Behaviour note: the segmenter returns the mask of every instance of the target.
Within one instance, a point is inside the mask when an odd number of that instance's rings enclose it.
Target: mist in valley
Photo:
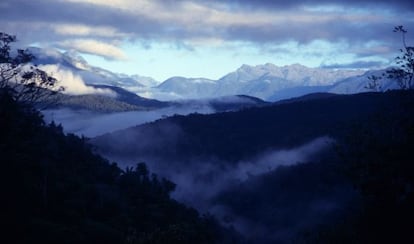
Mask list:
[[[223,226],[234,228],[245,237],[252,240],[261,240],[263,243],[277,241],[285,242],[295,237],[300,231],[307,230],[331,220],[333,215],[343,213],[337,210],[345,207],[354,194],[350,186],[341,182],[332,186],[327,193],[319,193],[317,188],[313,189],[310,182],[312,194],[303,194],[301,187],[290,186],[290,182],[284,187],[266,184],[270,175],[286,174],[282,172],[288,168],[288,173],[295,177],[295,166],[307,164],[315,161],[319,161],[319,157],[332,151],[335,140],[327,136],[321,136],[294,148],[275,148],[271,150],[265,150],[252,157],[235,162],[225,161],[214,156],[208,157],[190,157],[183,160],[164,156],[161,151],[158,156],[142,153],[134,155],[133,149],[126,149],[126,154],[114,154],[107,150],[99,151],[98,145],[98,152],[111,160],[116,162],[123,168],[135,166],[139,162],[145,162],[148,166],[149,170],[163,177],[170,179],[177,185],[172,197],[188,206],[193,207],[204,214],[213,214]],[[185,135],[184,129],[173,123],[165,123],[154,131],[144,130],[137,134],[131,133],[125,133],[121,140],[117,137],[104,137],[107,142],[117,147],[130,148],[132,143],[134,148],[141,152],[148,150],[154,145],[163,145],[166,151],[174,151],[174,147]],[[269,195],[282,195],[283,204],[278,205],[271,200],[262,202],[254,197],[245,197],[237,198],[250,192],[265,192]],[[264,205],[268,206],[273,204],[277,205],[271,211],[283,212],[283,219],[279,220],[277,216],[269,223],[261,217],[270,209],[259,207]],[[298,184],[308,184],[306,177],[314,178],[306,174],[305,178],[289,179]],[[249,210],[238,211],[238,204],[245,204],[250,205]],[[291,215],[288,221],[282,220]],[[316,170],[316,174],[321,173]]]
[[[324,243],[414,243],[414,167],[412,153],[414,149],[414,20],[414,1],[343,1],[141,0],[58,0],[17,1],[1,0],[0,6],[0,152],[5,189],[2,204],[5,239],[12,243],[107,243],[150,244],[169,243],[223,244]]]
[[[177,114],[180,115],[185,115],[193,113],[198,113],[207,114],[212,113],[216,110],[207,105],[187,106],[173,106],[165,108],[143,111],[131,111],[125,112],[103,113],[96,112],[85,110],[78,110],[66,108],[52,109],[42,111],[45,121],[49,123],[53,121],[57,124],[62,124],[65,132],[87,137],[92,138],[107,133],[150,122]]]
[[[340,226],[344,223],[352,226],[352,217],[357,219],[363,206],[362,193],[355,186],[355,182],[347,174],[354,169],[345,164],[349,158],[352,162],[360,160],[351,153],[344,153],[344,148],[357,147],[356,152],[365,148],[356,142],[349,143],[348,135],[354,135],[354,125],[371,127],[373,121],[384,123],[385,128],[373,127],[374,131],[382,131],[379,142],[384,139],[389,128],[388,123],[403,114],[404,110],[394,110],[387,119],[378,119],[379,111],[391,111],[390,107],[397,108],[402,101],[397,92],[386,94],[366,94],[351,96],[332,96],[224,113],[218,113],[207,103],[199,103],[195,106],[172,107],[149,111],[114,113],[101,114],[77,110],[47,110],[46,117],[62,123],[65,131],[88,136],[95,151],[123,169],[134,167],[143,162],[147,165],[149,171],[174,182],[176,186],[170,197],[189,207],[195,208],[202,214],[211,214],[223,226],[235,230],[252,243],[287,243],[303,236],[318,235],[320,230],[335,228],[332,232],[341,231]],[[358,132],[356,138],[370,141],[370,135]],[[367,149],[371,156],[375,150]]]

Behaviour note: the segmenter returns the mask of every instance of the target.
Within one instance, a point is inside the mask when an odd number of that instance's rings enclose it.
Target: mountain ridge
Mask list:
[[[246,95],[256,97],[268,101],[274,101],[307,94],[311,92],[327,92],[341,94],[350,94],[371,91],[365,87],[369,81],[368,77],[373,74],[382,74],[385,70],[374,71],[318,68],[312,68],[299,64],[279,66],[269,63],[257,65],[251,65],[243,64],[237,69],[216,80],[204,78],[192,78],[176,76],[168,78],[162,82],[156,81],[150,77],[120,74],[90,65],[78,53],[70,52],[62,53],[57,50],[31,48],[30,50],[38,57],[34,64],[54,66],[50,72],[65,72],[81,80],[85,86],[98,85],[107,85],[120,87],[143,97],[165,101],[187,99],[211,98],[234,95]],[[383,79],[381,83],[384,90],[397,88],[391,80]]]

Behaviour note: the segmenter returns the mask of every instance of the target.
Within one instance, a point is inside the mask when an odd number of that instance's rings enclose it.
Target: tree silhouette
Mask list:
[[[11,45],[17,41],[16,36],[10,35],[6,33],[0,32],[0,84],[1,92],[6,92],[10,94],[14,100],[22,103],[31,104],[37,104],[41,103],[46,104],[52,102],[51,97],[58,92],[63,90],[63,87],[57,85],[57,80],[49,75],[44,71],[29,63],[35,59],[35,58],[28,50],[18,49],[16,54],[13,56]]]
[[[46,125],[37,109],[26,109],[31,106],[16,102],[8,93],[0,93],[0,166],[2,170],[0,174],[3,184],[2,195],[4,199],[0,204],[2,211],[2,220],[5,224],[1,243],[123,243],[137,244],[144,243],[220,243],[221,233],[226,233],[213,219],[200,216],[198,212],[179,203],[169,196],[175,184],[164,178],[158,179],[157,175],[151,173],[145,163],[140,163],[135,167],[123,170],[115,163],[111,163],[93,152],[91,147],[84,139],[71,134],[65,134],[61,126],[54,124]]]
[[[387,71],[388,77],[396,79],[400,88],[405,90],[414,88],[414,83],[413,79],[414,75],[414,46],[408,46],[406,42],[406,36],[407,30],[402,26],[398,26],[394,28],[394,33],[400,33],[402,40],[403,48],[400,49],[401,54],[395,58],[396,63],[399,67],[391,69]]]
[[[399,50],[401,54],[395,58],[396,63],[398,67],[391,68],[384,73],[380,76],[372,75],[368,77],[368,82],[365,88],[375,91],[382,91],[382,88],[380,84],[380,80],[385,77],[392,79],[395,79],[399,87],[404,90],[413,89],[414,87],[414,46],[408,46],[406,42],[406,36],[407,30],[402,26],[396,26],[393,31],[393,32],[402,34],[401,35],[403,47]]]
[[[364,87],[366,88],[374,91],[378,91],[378,92],[382,91],[382,88],[380,84],[380,80],[382,79],[384,75],[382,76],[370,75],[372,76],[368,76],[368,80],[369,80],[366,86]]]

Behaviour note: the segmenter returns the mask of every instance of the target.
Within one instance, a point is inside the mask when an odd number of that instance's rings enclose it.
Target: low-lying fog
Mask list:
[[[199,105],[195,106],[182,106],[178,107],[174,106],[166,108],[146,111],[114,112],[116,113],[103,113],[93,112],[86,110],[76,110],[67,108],[57,109],[51,109],[42,111],[46,122],[49,123],[53,121],[57,124],[62,124],[63,128],[66,133],[73,133],[77,135],[92,138],[103,134],[154,121],[159,119],[177,114],[180,115],[185,115],[193,113],[209,114],[215,112],[209,105]]]
[[[285,166],[294,165],[300,163],[305,163],[312,159],[313,156],[329,148],[334,141],[328,137],[320,137],[296,148],[288,149],[278,149],[264,152],[251,159],[247,159],[239,162],[235,165],[228,162],[216,162],[208,160],[201,160],[201,162],[193,162],[185,168],[177,167],[164,167],[173,163],[171,162],[159,162],[155,165],[148,162],[150,168],[158,173],[167,177],[177,184],[176,190],[172,195],[177,199],[203,211],[211,211],[209,200],[217,194],[229,187],[235,184],[239,184],[247,180],[251,177],[263,175],[276,169],[280,166]],[[156,168],[161,164],[162,169]]]
[[[158,156],[135,155],[135,156],[107,154],[100,152],[112,160],[118,162],[121,167],[135,166],[137,162],[146,162],[150,171],[167,178],[177,184],[176,189],[171,196],[184,204],[195,208],[202,213],[211,213],[224,225],[233,227],[240,233],[251,240],[257,240],[264,241],[258,243],[284,243],[293,238],[302,230],[311,228],[327,221],[332,215],[337,214],[350,198],[349,188],[340,184],[332,186],[326,186],[327,190],[319,192],[318,184],[325,188],[324,183],[319,177],[320,169],[316,169],[313,173],[305,173],[305,184],[311,185],[300,187],[304,179],[296,177],[292,170],[289,171],[292,176],[287,182],[282,180],[274,185],[266,183],[274,181],[269,179],[269,174],[274,175],[282,167],[306,165],[308,162],[317,161],[320,154],[332,149],[333,138],[322,136],[294,148],[283,149],[265,150],[252,158],[247,158],[237,162],[226,162],[213,157],[203,157],[195,159],[177,160],[170,157],[164,157],[161,152]],[[168,139],[166,134],[160,137],[168,141],[165,146],[173,145],[183,134],[176,128],[169,126],[170,135]],[[151,139],[143,135],[134,143],[134,147],[147,146],[148,141],[154,141],[155,135],[150,135]],[[281,212],[273,221],[265,217],[268,211]],[[259,196],[264,194],[268,196],[264,200],[252,198],[251,192],[258,192]],[[110,136],[105,138],[122,147],[122,142]],[[308,179],[315,179],[315,185]],[[125,143],[132,143],[125,138]],[[281,200],[271,200],[279,197]],[[240,205],[246,205],[245,209]],[[273,206],[274,202],[279,204]]]
[[[156,157],[143,155],[105,155],[105,151],[101,153],[110,160],[116,161],[121,167],[135,166],[137,162],[143,161],[149,166],[150,171],[167,178],[177,184],[177,188],[171,196],[177,200],[197,209],[203,213],[212,213],[225,225],[234,227],[238,231],[247,237],[254,240],[261,238],[266,241],[274,241],[283,242],[293,237],[300,231],[323,222],[324,216],[334,214],[345,201],[341,196],[346,196],[347,189],[336,186],[327,193],[312,193],[310,198],[304,189],[298,192],[286,193],[282,186],[263,185],[260,179],[266,179],[266,175],[274,174],[280,166],[290,166],[304,164],[313,160],[316,155],[331,148],[333,140],[328,137],[322,136],[296,147],[287,149],[278,148],[261,152],[253,158],[247,158],[237,162],[223,162],[213,157],[207,158],[190,159],[178,162],[171,158],[165,158],[162,154]],[[176,114],[184,115],[192,113],[215,113],[214,109],[207,105],[203,106],[195,106],[170,107],[156,110],[112,113],[96,113],[84,110],[60,109],[42,111],[47,122],[53,121],[64,126],[64,131],[92,138],[99,135],[153,121]],[[123,137],[120,143],[119,137],[107,140],[119,147],[131,145],[138,148],[152,143],[156,144],[160,143],[168,147],[181,138],[182,130],[173,126],[168,126],[162,135],[154,135],[150,133],[146,136],[130,139]],[[250,211],[240,210],[239,202],[247,199],[234,200],[239,196],[248,195],[249,189],[254,192],[270,191],[269,196],[281,194],[281,199],[289,203],[273,207],[273,202],[261,202],[257,199],[250,199],[252,205]],[[279,219],[270,222],[263,216],[270,207],[280,212]],[[295,197],[295,194],[304,195],[302,200],[296,201],[302,197]],[[300,182],[301,179],[292,179],[292,182]],[[262,205],[267,206],[265,211],[260,209]],[[273,193],[273,187],[279,190]],[[283,222],[285,218],[289,218],[288,222]],[[293,194],[287,197],[283,194]],[[268,225],[273,222],[273,226]]]

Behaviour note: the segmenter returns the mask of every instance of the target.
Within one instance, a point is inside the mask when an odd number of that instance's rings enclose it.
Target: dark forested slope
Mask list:
[[[141,97],[133,93],[118,87],[103,85],[90,85],[91,88],[99,89],[106,92],[108,94],[95,94],[73,95],[69,95],[61,93],[56,94],[51,100],[56,102],[49,108],[55,108],[64,107],[74,109],[83,109],[96,112],[117,112],[132,111],[149,110],[162,108],[171,105],[167,102],[163,102],[153,99],[149,99]]]
[[[246,109],[242,111],[212,114],[210,115],[192,114],[188,116],[178,116],[104,135],[93,139],[92,143],[98,146],[99,150],[107,155],[121,156],[129,158],[162,157],[169,160],[185,161],[190,158],[217,158],[221,160],[233,162],[252,157],[264,151],[280,148],[291,148],[301,145],[321,136],[330,136],[334,137],[348,133],[349,125],[371,117],[381,112],[395,109],[402,99],[411,99],[412,93],[391,92],[387,93],[370,93],[354,95],[331,96],[308,100],[263,107]]]
[[[99,146],[99,150],[107,154],[128,158],[144,158],[148,156],[159,159],[160,163],[172,168],[178,173],[187,172],[188,179],[195,175],[195,181],[190,181],[190,190],[207,192],[216,185],[221,173],[231,178],[234,171],[245,165],[246,160],[266,150],[296,148],[318,137],[329,136],[336,141],[330,151],[309,159],[305,162],[293,162],[289,165],[269,169],[219,188],[207,198],[212,209],[220,209],[217,213],[223,223],[233,225],[253,243],[410,243],[414,240],[410,229],[414,222],[414,163],[412,153],[414,149],[414,91],[392,91],[391,92],[336,96],[324,96],[302,101],[295,101],[259,108],[252,108],[241,111],[206,115],[194,114],[187,116],[177,116],[95,138],[92,142]],[[278,158],[266,158],[269,162],[273,161],[277,165]],[[203,181],[207,182],[204,188],[196,188]],[[213,166],[214,159],[221,163],[219,167]],[[206,169],[206,174],[200,174],[201,169]],[[255,166],[253,161],[247,170]]]
[[[93,153],[83,139],[73,135],[64,135],[61,127],[54,124],[45,125],[39,113],[31,107],[18,104],[5,91],[0,93],[0,141],[2,192],[2,220],[6,225],[2,237],[2,243],[212,243],[216,242],[219,229],[210,217],[200,217],[196,211],[180,204],[169,197],[170,192],[174,190],[176,184],[149,173],[144,163],[139,163],[136,167],[122,170],[114,163],[110,163],[101,157]]]

